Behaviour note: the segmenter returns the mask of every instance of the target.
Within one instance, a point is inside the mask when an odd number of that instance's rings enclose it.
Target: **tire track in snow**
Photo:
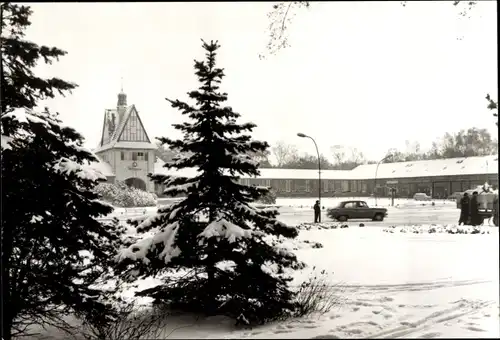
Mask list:
[[[373,285],[343,285],[346,291],[352,291],[357,293],[355,294],[372,294],[375,292],[385,292],[390,293],[394,292],[411,291],[419,291],[454,287],[481,284],[492,282],[491,280],[460,280],[458,281],[441,281],[413,283],[397,284]]]
[[[380,332],[368,335],[371,338],[391,338],[404,337],[413,333],[424,331],[429,329],[437,324],[457,319],[464,316],[474,314],[495,303],[491,301],[485,302],[475,302],[463,300],[455,302],[456,306],[431,313],[431,314],[423,318],[413,322],[409,322],[407,321],[401,322],[401,326],[384,330]]]

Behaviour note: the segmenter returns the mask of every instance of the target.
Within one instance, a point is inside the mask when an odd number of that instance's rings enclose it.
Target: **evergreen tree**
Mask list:
[[[71,313],[95,324],[108,320],[113,314],[111,294],[113,289],[106,293],[98,285],[110,274],[112,254],[116,252],[120,244],[121,232],[116,222],[102,223],[95,218],[111,213],[113,207],[98,201],[99,196],[92,192],[93,187],[106,178],[90,167],[90,162],[97,161],[95,156],[83,148],[83,138],[74,129],[62,126],[57,114],[32,112],[39,100],[53,97],[56,92],[66,92],[76,86],[57,78],[43,79],[38,77],[31,71],[39,59],[48,62],[66,53],[58,49],[40,46],[23,39],[25,29],[30,25],[29,18],[31,11],[28,7],[4,3],[0,6],[2,31],[1,42],[2,55],[1,102],[1,172],[2,194],[1,233],[2,338],[8,340],[15,336],[29,335],[34,324],[55,326],[70,331],[75,330],[63,320]]]
[[[227,94],[218,91],[224,72],[215,65],[217,42],[203,43],[203,47],[206,51],[206,62],[195,61],[195,72],[201,84],[198,90],[189,92],[188,96],[195,101],[196,106],[177,100],[167,100],[189,118],[190,122],[175,124],[175,128],[183,132],[183,139],[175,140],[163,137],[160,141],[181,153],[171,162],[164,165],[169,169],[197,168],[198,173],[194,178],[176,177],[157,174],[150,176],[155,182],[166,186],[164,194],[171,196],[186,194],[184,199],[168,207],[161,208],[156,215],[136,224],[138,232],[144,233],[156,229],[154,236],[142,240],[121,251],[117,258],[123,264],[126,276],[134,279],[151,275],[164,274],[169,271],[182,272],[182,276],[165,275],[164,284],[142,291],[139,295],[152,297],[156,302],[187,311],[231,316],[246,322],[264,322],[289,315],[295,311],[294,293],[287,287],[291,278],[284,273],[285,268],[296,269],[302,265],[293,254],[278,247],[278,237],[294,238],[298,234],[297,230],[276,220],[277,211],[273,209],[259,209],[250,204],[269,192],[269,188],[243,185],[238,183],[239,175],[255,176],[259,174],[256,161],[251,158],[253,154],[266,152],[268,143],[252,140],[247,131],[251,132],[255,126],[251,123],[239,124],[236,119],[241,116],[223,104],[227,99]]]

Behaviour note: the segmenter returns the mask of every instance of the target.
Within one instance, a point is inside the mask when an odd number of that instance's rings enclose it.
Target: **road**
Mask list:
[[[403,207],[399,208],[393,207],[388,207],[388,215],[385,220],[381,222],[377,222],[369,220],[349,220],[348,223],[363,223],[367,226],[381,226],[385,227],[391,225],[420,224],[453,224],[458,222],[460,211],[454,207],[446,206],[436,207],[427,206],[423,207]],[[278,219],[283,222],[290,225],[298,224],[302,222],[313,222],[313,211],[309,208],[301,208],[281,207]],[[322,222],[333,221],[326,216],[326,210],[322,212]]]
[[[430,205],[422,206],[417,205],[411,206],[403,206],[395,207],[385,206],[388,210],[388,215],[385,220],[381,222],[377,222],[369,220],[348,220],[349,224],[357,223],[355,224],[363,223],[367,226],[374,226],[385,227],[393,225],[424,224],[454,224],[458,222],[460,212],[454,205],[437,203],[434,207]],[[296,225],[305,222],[313,222],[313,212],[312,207],[288,206],[282,205],[279,209],[280,214],[277,219],[289,225]],[[149,214],[156,211],[156,207],[149,208],[117,209],[113,215],[122,220],[143,215],[144,213]],[[333,221],[326,216],[326,209],[322,211],[322,222]],[[484,225],[492,224],[487,220]]]

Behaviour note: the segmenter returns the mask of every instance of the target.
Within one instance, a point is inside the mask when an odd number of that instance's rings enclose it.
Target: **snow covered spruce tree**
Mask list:
[[[182,139],[159,138],[163,144],[168,144],[170,149],[178,150],[182,156],[176,156],[172,162],[165,164],[165,168],[181,170],[188,168],[197,168],[197,175],[191,178],[160,175],[149,175],[154,181],[165,185],[164,194],[171,196],[184,194],[185,198],[170,206],[159,209],[158,214],[136,223],[137,230],[142,233],[153,231],[153,236],[144,239],[121,251],[117,258],[123,264],[125,275],[133,279],[151,275],[164,274],[169,271],[178,273],[164,276],[163,284],[137,294],[152,297],[155,302],[174,309],[211,315],[226,315],[240,320],[245,323],[260,323],[292,315],[296,309],[293,292],[288,285],[291,278],[285,274],[285,268],[296,269],[302,266],[295,255],[279,247],[278,237],[293,238],[298,235],[297,230],[276,220],[277,211],[273,209],[258,209],[249,204],[268,192],[269,188],[243,185],[238,183],[239,175],[255,176],[259,174],[257,163],[252,160],[251,153],[266,151],[268,143],[252,140],[247,131],[252,131],[255,125],[251,123],[239,124],[236,119],[241,116],[229,107],[220,105],[227,100],[227,94],[218,91],[224,72],[214,64],[219,44],[213,42],[202,44],[206,52],[206,61],[195,61],[195,72],[201,84],[198,90],[192,91],[187,94],[196,104],[192,105],[176,100],[167,100],[191,120],[174,126],[184,134]]]
[[[2,193],[1,236],[2,339],[9,339],[16,336],[29,336],[33,325],[55,326],[70,331],[76,330],[63,319],[71,313],[99,325],[113,315],[111,294],[98,289],[96,285],[110,275],[113,256],[119,248],[121,231],[116,222],[103,223],[95,218],[112,212],[112,207],[101,202],[92,190],[104,177],[88,165],[96,160],[95,156],[82,147],[83,139],[74,129],[62,126],[56,114],[46,111],[38,113],[33,111],[39,101],[73,89],[76,85],[57,78],[44,79],[36,76],[31,70],[40,58],[48,63],[66,53],[56,48],[43,46],[24,40],[24,31],[29,25],[30,8],[3,2],[0,6],[2,27],[1,46],[2,53],[1,94],[1,175]]]
[[[12,336],[29,332],[29,326],[36,324],[52,325],[72,332],[76,331],[62,320],[69,312],[95,324],[108,320],[113,314],[113,287],[106,293],[96,286],[112,276],[112,258],[121,245],[121,230],[116,221],[105,223],[96,218],[112,213],[113,207],[102,202],[92,190],[105,177],[88,165],[97,159],[88,151],[82,148],[83,137],[70,127],[62,127],[54,114],[16,111],[2,117],[15,132],[5,138],[1,149],[2,213],[2,262],[3,338],[8,340]]]

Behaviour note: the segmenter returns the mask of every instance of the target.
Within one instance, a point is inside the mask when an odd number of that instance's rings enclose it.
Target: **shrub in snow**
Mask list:
[[[154,193],[150,193],[136,188],[127,186],[124,182],[118,181],[115,183],[101,183],[93,190],[100,195],[101,195],[102,199],[116,207],[148,207],[157,205],[157,197]]]
[[[258,203],[267,204],[276,204],[276,201],[277,197],[276,192],[272,189],[270,189],[260,197],[257,201]]]
[[[299,311],[298,315],[303,316],[313,313],[317,313],[324,314],[330,312],[331,309],[339,305],[341,301],[342,291],[342,287],[338,284],[332,284],[328,278],[326,271],[322,270],[319,274],[315,274],[301,284],[296,297],[299,306]]]
[[[311,248],[315,249],[319,249],[324,247],[323,246],[321,243],[317,242],[313,242],[308,240],[304,240],[303,243],[310,245],[311,245]],[[296,249],[298,249],[297,247]]]
[[[77,334],[88,340],[98,340],[102,339],[111,340],[117,340],[128,339],[132,340],[149,339],[156,339],[160,337],[162,331],[166,325],[166,314],[161,310],[154,308],[142,308],[131,302],[119,307],[117,315],[112,322],[105,324],[94,324],[84,320]]]
[[[335,229],[340,228],[338,229],[348,228],[349,226],[350,225],[344,223],[330,222],[313,223],[307,222],[306,222],[299,224],[296,229],[303,230],[309,230],[314,229],[312,230],[321,229]]]
[[[412,233],[416,234],[431,233],[437,233],[460,234],[489,234],[490,232],[487,227],[479,226],[469,226],[447,225],[410,225],[408,226],[391,226],[387,228],[382,229],[383,232],[393,233],[397,232],[404,233]]]
[[[171,101],[172,107],[180,109],[192,121],[174,125],[179,130],[183,130],[184,138],[180,140],[160,138],[161,143],[181,152],[170,162],[164,165],[169,169],[197,168],[198,175],[191,178],[160,175],[149,175],[152,180],[165,186],[164,195],[175,197],[184,194],[183,198],[173,204],[158,209],[158,213],[141,222],[134,222],[139,233],[153,232],[151,236],[146,237],[122,250],[117,256],[124,277],[133,278],[156,275],[169,271],[187,271],[183,276],[167,276],[159,286],[141,291],[136,295],[152,297],[154,303],[185,311],[215,315],[225,315],[246,323],[260,323],[292,315],[297,311],[298,305],[294,298],[295,294],[289,287],[290,278],[284,270],[303,267],[294,254],[280,246],[277,237],[296,238],[298,230],[276,220],[277,210],[273,208],[257,208],[251,204],[268,193],[269,188],[249,186],[238,183],[239,175],[255,176],[259,174],[258,163],[250,155],[268,149],[268,143],[252,140],[250,135],[242,134],[255,128],[253,123],[238,124],[236,119],[240,116],[229,107],[220,106],[227,98],[226,94],[217,91],[223,75],[223,70],[215,67],[216,43],[202,43],[206,50],[207,62],[195,62],[196,75],[202,84],[198,90],[189,92],[189,96],[196,101],[195,107],[180,101]]]
[[[2,339],[9,340],[15,337],[33,338],[35,334],[29,334],[34,325],[52,325],[73,334],[76,329],[67,323],[65,317],[71,313],[97,324],[108,322],[114,313],[111,306],[113,287],[107,292],[97,288],[97,284],[111,275],[110,264],[119,245],[121,233],[116,220],[109,223],[100,222],[97,217],[110,214],[114,207],[100,201],[92,189],[105,177],[90,167],[90,162],[97,161],[96,157],[82,147],[84,138],[73,129],[61,126],[58,116],[48,112],[36,113],[29,111],[36,107],[39,101],[54,98],[56,93],[65,93],[77,86],[58,78],[40,78],[32,71],[40,60],[50,63],[67,53],[55,47],[41,46],[25,39],[24,33],[30,22],[31,11],[29,7],[3,2],[0,6],[2,30],[1,119],[1,175],[2,191],[1,236]]]
[[[362,222],[361,224],[360,222],[359,227],[364,227],[365,226]]]

